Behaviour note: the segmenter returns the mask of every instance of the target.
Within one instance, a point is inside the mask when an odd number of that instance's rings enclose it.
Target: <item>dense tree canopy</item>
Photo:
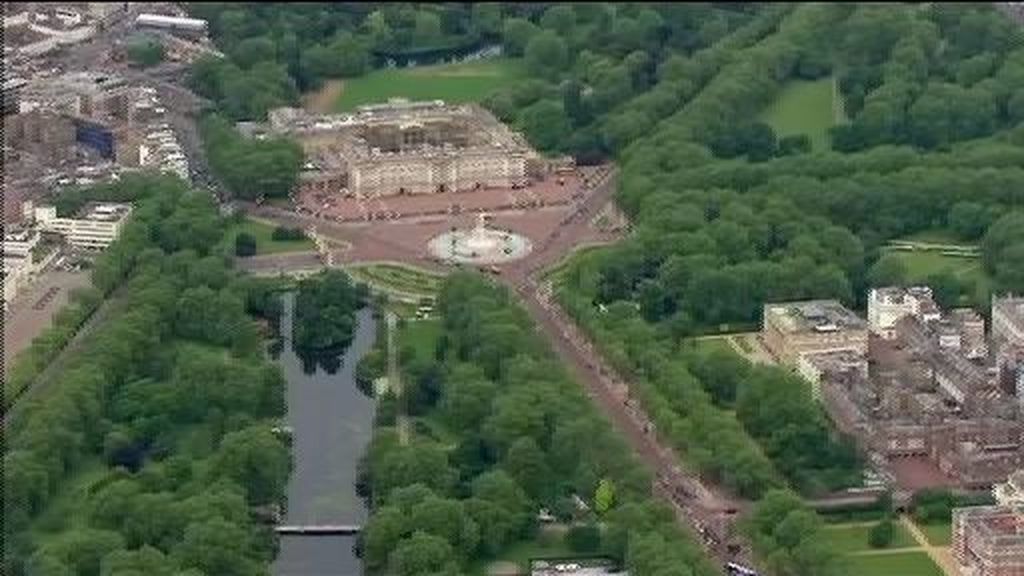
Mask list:
[[[334,349],[341,349],[347,346],[351,340],[356,323],[355,312],[365,304],[367,289],[365,285],[354,285],[348,275],[339,270],[329,269],[315,276],[299,281],[294,315],[293,334],[294,344],[297,349],[307,351]]]
[[[362,537],[365,566],[374,573],[421,575],[464,569],[469,561],[496,556],[511,544],[533,536],[538,509],[567,510],[568,518],[598,520],[593,514],[580,512],[570,501],[573,494],[602,511],[603,531],[590,524],[574,532],[571,541],[578,549],[606,554],[625,562],[633,544],[628,535],[656,537],[673,544],[667,558],[695,574],[714,574],[697,547],[679,532],[669,512],[650,501],[648,476],[628,457],[626,447],[605,422],[597,418],[577,387],[558,366],[550,352],[536,340],[525,312],[511,303],[511,293],[491,286],[481,277],[459,272],[447,279],[437,306],[444,323],[434,356],[404,360],[403,372],[422,360],[436,363],[441,370],[440,397],[424,409],[422,417],[434,420],[435,411],[447,428],[446,440],[453,448],[448,452],[430,435],[415,434],[408,445],[401,445],[393,428],[379,428],[368,451],[366,473],[375,508]]]
[[[175,177],[126,177],[111,187],[78,190],[75,195],[86,200],[115,197],[136,202],[135,213],[121,237],[96,261],[92,282],[104,293],[124,282],[116,311],[63,369],[59,383],[21,407],[22,417],[8,431],[4,462],[5,574],[186,574],[191,567],[206,574],[262,575],[273,551],[250,515],[250,506],[280,501],[290,466],[288,448],[269,432],[268,421],[283,414],[283,381],[279,371],[264,359],[257,326],[245,312],[252,281],[241,281],[211,249],[222,238],[225,227],[208,192],[191,191]],[[92,482],[71,501],[62,492],[82,484],[83,474],[89,474]],[[64,502],[60,515],[38,523],[56,498]],[[27,536],[29,527],[44,538]]]
[[[235,197],[248,200],[288,196],[296,182],[303,158],[302,152],[298,145],[285,139],[250,140],[243,137],[221,117],[213,115],[204,119],[201,123],[204,147],[212,169],[224,185]]]

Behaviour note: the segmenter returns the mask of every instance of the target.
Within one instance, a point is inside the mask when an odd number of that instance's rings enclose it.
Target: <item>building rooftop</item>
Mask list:
[[[1010,295],[1005,297],[994,297],[992,303],[993,315],[999,313],[1016,325],[1024,327],[1024,297]]]
[[[1018,470],[1009,475],[1006,483],[998,484],[993,487],[993,494],[998,505],[1007,506],[1013,505],[1018,506],[1024,504],[1024,470]]]
[[[115,222],[126,216],[131,210],[131,204],[113,203],[89,203],[82,207],[76,214],[76,219],[104,222]]]
[[[954,511],[962,518],[966,528],[975,531],[977,535],[984,539],[986,544],[999,547],[1002,553],[1021,553],[1024,549],[1024,513],[1014,507],[1000,506],[982,506],[958,509]]]
[[[475,150],[488,151],[498,148],[512,152],[533,153],[524,137],[509,128],[482,107],[470,104],[451,105],[443,101],[411,102],[394,98],[389,103],[361,106],[352,114],[314,115],[298,108],[280,108],[269,111],[267,124],[241,123],[236,127],[246,136],[259,138],[267,132],[309,138],[315,141],[312,147],[329,148],[331,153],[349,160],[362,159],[385,160],[389,158],[427,157],[471,153]],[[332,136],[329,143],[324,141],[325,134]]]
[[[783,331],[791,333],[802,332],[816,332],[820,333],[837,332],[845,330],[862,330],[867,328],[867,323],[836,300],[813,300],[807,301],[766,304],[766,313],[772,316]]]

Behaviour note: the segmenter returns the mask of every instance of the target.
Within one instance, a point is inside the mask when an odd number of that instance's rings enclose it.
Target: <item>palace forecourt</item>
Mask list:
[[[296,107],[270,110],[266,124],[241,123],[238,130],[252,138],[283,136],[294,140],[304,149],[304,165],[292,197],[301,211],[336,220],[373,220],[468,210],[519,209],[546,205],[549,196],[555,205],[570,202],[572,193],[566,191],[566,178],[573,174],[571,161],[545,159],[532,149],[522,135],[510,129],[486,110],[475,104],[450,105],[442,101],[412,102],[396,99],[384,104],[361,106],[352,114],[314,115]],[[470,191],[487,199],[486,206],[464,206],[459,197]],[[558,172],[557,184],[548,177]]]

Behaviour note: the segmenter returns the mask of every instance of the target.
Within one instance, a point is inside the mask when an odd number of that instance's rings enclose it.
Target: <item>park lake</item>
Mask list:
[[[284,310],[280,331],[283,341],[276,359],[287,381],[287,425],[292,428],[292,451],[293,467],[287,491],[287,510],[281,523],[291,525],[363,525],[368,515],[364,502],[356,493],[357,464],[371,438],[376,401],[360,392],[355,382],[355,368],[360,358],[373,347],[377,325],[371,310],[366,307],[357,313],[358,322],[351,345],[340,355],[340,362],[305,362],[292,348],[291,336],[295,296],[289,292],[284,298]],[[350,536],[282,536],[273,572],[277,576],[313,576],[354,575],[362,573],[361,563],[354,550],[355,538]]]

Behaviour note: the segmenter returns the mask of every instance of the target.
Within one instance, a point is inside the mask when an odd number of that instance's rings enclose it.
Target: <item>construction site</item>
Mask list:
[[[996,296],[992,303],[993,324],[990,336],[986,337],[984,318],[970,309],[940,310],[927,287],[873,289],[869,295],[867,323],[834,301],[765,306],[764,341],[776,355],[806,378],[841,433],[854,437],[875,462],[881,462],[898,487],[908,490],[944,486],[969,490],[988,489],[1024,464],[1024,299]],[[792,327],[780,332],[779,325]]]

